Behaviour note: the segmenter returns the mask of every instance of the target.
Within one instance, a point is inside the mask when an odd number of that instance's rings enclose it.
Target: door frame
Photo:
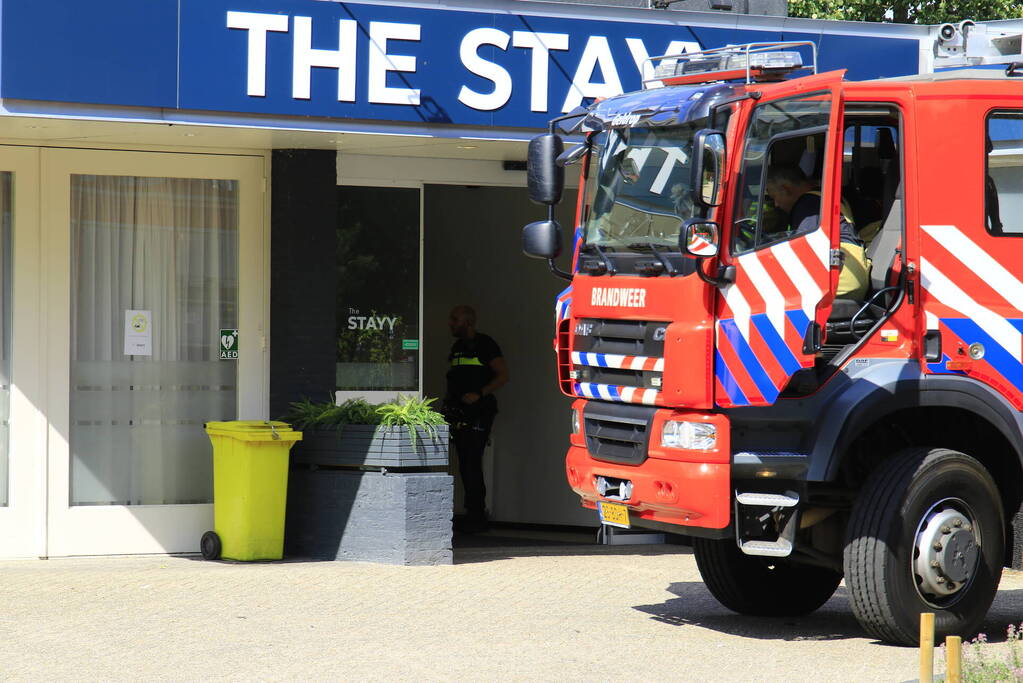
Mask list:
[[[3,145],[0,149],[0,171],[13,172],[12,223],[11,247],[12,357],[10,397],[8,483],[8,505],[0,508],[0,558],[38,557],[45,554],[46,508],[46,483],[45,438],[46,433],[45,388],[39,369],[45,366],[45,355],[40,348],[45,334],[40,285],[42,276],[39,259],[40,246],[39,149],[31,146]]]
[[[245,341],[238,365],[238,419],[264,419],[268,418],[269,374],[266,337],[268,332],[265,211],[266,168],[264,155],[233,155],[43,148],[40,155],[42,241],[47,248],[39,254],[40,271],[48,274],[40,286],[45,308],[46,341],[38,351],[45,360],[46,406],[47,497],[44,556],[197,552],[202,531],[213,528],[213,504],[111,506],[70,506],[70,497],[70,272],[70,175],[75,174],[230,179],[239,180],[239,332]]]

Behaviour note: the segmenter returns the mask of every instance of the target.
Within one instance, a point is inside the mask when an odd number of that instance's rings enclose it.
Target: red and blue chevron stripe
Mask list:
[[[736,258],[737,281],[724,289],[719,301],[715,359],[715,402],[721,407],[758,406],[773,404],[794,373],[813,364],[814,355],[802,352],[807,329],[817,313],[817,306],[829,288],[830,270],[829,260],[830,242],[826,234],[819,230]]]
[[[920,273],[928,329],[939,329],[945,358],[940,362],[926,364],[927,372],[963,374],[987,383],[998,391],[1018,409],[1023,410],[1023,283],[997,258],[981,246],[981,241],[996,239],[986,235],[972,238],[955,225],[921,225],[921,246],[926,258],[921,258]],[[974,359],[964,351],[978,343],[982,357]],[[948,369],[948,363],[956,360],[956,368]]]
[[[660,394],[657,390],[615,385],[592,383],[574,383],[573,392],[578,396],[589,398],[632,403],[639,403],[647,405],[660,405]]]
[[[663,372],[664,368],[664,359],[655,357],[635,356],[612,354],[577,352],[572,352],[572,364],[596,367],[604,367],[616,369],[624,369]]]
[[[572,286],[570,285],[556,296],[555,311],[556,316],[555,323],[556,330],[562,321],[570,317],[571,313]]]

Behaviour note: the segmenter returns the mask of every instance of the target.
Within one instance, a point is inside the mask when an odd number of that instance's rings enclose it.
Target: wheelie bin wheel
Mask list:
[[[217,533],[213,531],[208,531],[201,537],[200,548],[202,557],[207,560],[215,560],[220,558],[222,549],[221,541]]]

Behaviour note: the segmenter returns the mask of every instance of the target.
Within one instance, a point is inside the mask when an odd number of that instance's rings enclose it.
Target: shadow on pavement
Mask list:
[[[1006,631],[1009,624],[1015,624],[1018,630],[1020,623],[1023,618],[1023,590],[1001,590],[997,593],[994,601],[984,621],[980,631],[986,634],[988,642],[997,643],[1004,642],[1007,635]]]
[[[737,614],[720,605],[701,582],[679,582],[668,585],[667,591],[677,596],[659,604],[634,606],[636,610],[650,615],[652,619],[672,626],[695,626],[737,636],[767,640],[796,641],[825,641],[868,638],[853,615],[846,588],[841,585],[830,600],[816,612],[800,617],[756,617]],[[1005,642],[1007,624],[1019,623],[1023,610],[1023,590],[1000,590],[997,595],[980,630],[988,635],[989,642]],[[876,645],[896,647],[875,640]]]
[[[696,626],[734,635],[750,638],[792,641],[824,641],[863,637],[863,633],[852,613],[845,588],[841,586],[832,598],[818,611],[802,617],[769,618],[739,615],[721,606],[701,582],[680,582],[669,584],[667,591],[677,596],[659,604],[635,606],[634,609],[651,615],[654,620],[674,626]]]
[[[496,525],[488,531],[478,534],[455,533],[453,540],[453,564],[462,564],[497,561],[519,557],[595,555],[632,555],[687,554],[692,551],[686,546],[668,544],[652,545],[603,545],[596,542],[596,529],[582,528],[552,531],[506,527]]]

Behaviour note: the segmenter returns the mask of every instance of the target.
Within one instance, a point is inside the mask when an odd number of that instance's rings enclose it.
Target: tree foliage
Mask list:
[[[1023,17],[1023,6],[1016,0],[849,0],[843,2],[834,2],[830,0],[788,0],[789,15],[793,17],[897,23],[936,24],[947,22],[956,23],[964,19],[983,21]]]

